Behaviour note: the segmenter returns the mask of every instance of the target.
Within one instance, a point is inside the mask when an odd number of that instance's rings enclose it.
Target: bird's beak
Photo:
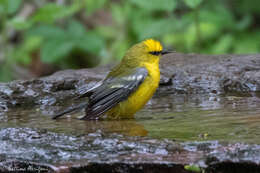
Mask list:
[[[164,50],[160,53],[163,55],[171,53],[174,53],[176,51],[172,51]]]

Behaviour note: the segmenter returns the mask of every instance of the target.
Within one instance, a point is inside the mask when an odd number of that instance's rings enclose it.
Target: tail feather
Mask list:
[[[88,103],[86,102],[84,102],[80,104],[75,106],[70,107],[61,112],[58,113],[53,116],[52,119],[56,119],[68,113],[73,112],[73,111],[82,109],[87,107]]]

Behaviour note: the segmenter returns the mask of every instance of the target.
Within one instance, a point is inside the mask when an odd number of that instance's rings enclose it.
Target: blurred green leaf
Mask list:
[[[18,10],[22,2],[22,0],[8,0],[7,3],[8,1],[7,6],[7,13],[12,15],[13,14]]]
[[[4,14],[13,15],[19,8],[22,2],[22,0],[0,0],[0,14]]]
[[[65,31],[58,27],[51,25],[40,25],[35,27],[34,27],[27,31],[26,33],[26,37],[33,36],[39,36],[46,39],[51,39],[55,38],[66,37],[66,35]]]
[[[221,31],[216,24],[208,22],[201,22],[199,25],[200,36],[202,40],[207,41],[207,40],[216,38],[220,33],[221,35]],[[195,35],[197,34],[196,31],[196,25],[194,24],[190,27],[192,33],[193,31]]]
[[[67,35],[69,40],[73,41],[75,45],[75,48],[77,48],[86,52],[89,52],[93,54],[98,55],[101,50],[104,46],[104,40],[101,36],[97,34],[93,31],[86,31],[85,27],[77,21],[73,20],[68,23],[68,28],[66,34]]]
[[[31,63],[31,58],[30,56],[32,52],[39,48],[42,42],[42,39],[39,37],[33,36],[31,37],[27,37],[23,44],[22,44],[13,52],[12,56],[16,61],[25,65],[27,65]]]
[[[0,0],[0,15],[6,15],[8,8],[8,0]]]
[[[223,29],[228,28],[232,29],[235,25],[234,18],[232,13],[222,6],[217,5],[214,9],[206,9],[200,10],[199,15],[200,22],[204,22],[213,24],[219,30]],[[219,15],[220,14],[222,15]]]
[[[111,8],[111,13],[113,18],[117,23],[121,25],[128,22],[129,19],[134,12],[133,9],[129,3],[125,3],[122,5],[120,5],[116,3],[112,3]]]
[[[260,1],[258,0],[249,0],[251,1],[243,0],[237,0],[236,7],[237,8],[233,9],[242,14],[249,13],[254,13],[259,14],[260,12]]]
[[[253,20],[251,15],[247,14],[248,15],[244,15],[242,19],[236,23],[235,29],[240,30],[238,31],[242,31],[246,29],[252,24]]]
[[[177,0],[130,0],[130,2],[138,6],[139,7],[144,9],[147,10],[151,11],[155,10],[168,11],[172,11],[176,8],[177,4]]]
[[[117,41],[113,44],[111,48],[113,53],[113,57],[111,58],[119,60],[122,59],[126,51],[130,46],[128,41],[126,40],[119,40]]]
[[[10,20],[8,20],[8,25],[13,27],[17,30],[24,30],[30,28],[32,26],[32,22],[28,20],[27,20],[22,17],[16,16],[18,17],[15,17]]]
[[[28,37],[25,41],[23,45],[22,45],[24,50],[31,52],[32,51],[38,48],[40,47],[38,46],[40,46],[42,42],[42,38],[35,36],[31,36],[33,37]]]
[[[231,35],[229,34],[225,34],[227,35],[224,35],[212,46],[211,53],[218,54],[223,54],[229,52],[230,48],[231,49],[234,39],[235,38]]]
[[[75,20],[70,20],[68,24],[68,28],[67,31],[71,34],[75,35],[80,36],[84,35],[86,33],[86,29],[85,28],[82,24]]]
[[[101,50],[104,46],[104,40],[98,35],[92,31],[86,31],[83,25],[76,21],[74,20],[68,22],[68,26],[67,29],[63,30],[57,27],[47,26],[40,26],[36,29],[31,30],[28,35],[32,35],[41,36],[45,40],[41,49],[41,58],[43,62],[50,63],[55,63],[64,59],[75,49],[83,51],[86,53],[90,53],[98,55]]]
[[[137,33],[139,40],[142,40],[146,38],[155,37],[159,37],[167,33],[175,31],[179,29],[178,21],[175,18],[171,17],[173,18],[169,18],[158,20],[151,20],[151,22],[150,23],[142,24],[141,20],[139,20],[140,23],[135,23],[134,28],[136,33]],[[137,19],[136,22],[138,22],[139,21]]]
[[[99,36],[93,33],[89,32],[83,37],[81,38],[83,39],[78,40],[77,45],[77,47],[87,52],[89,52],[95,55],[98,55],[102,48],[106,47],[105,46],[103,38],[102,38]]]
[[[119,5],[115,3],[114,2],[111,6],[111,11],[113,19],[118,23],[123,23],[125,18],[124,16],[125,16],[123,11],[120,5]]]
[[[214,23],[202,23],[202,21],[199,25],[199,32],[201,33],[199,38],[198,37],[197,28],[195,27],[197,27],[195,23],[193,23],[188,27],[187,28],[183,34],[183,38],[185,41],[185,46],[188,52],[189,51],[194,51],[194,47],[195,48],[199,45],[196,45],[197,42],[200,38],[200,41],[207,41],[211,39],[213,39],[218,36],[219,32],[220,32]]]
[[[11,70],[12,70],[9,64],[0,64],[0,81],[7,82],[13,79]]]
[[[185,165],[184,168],[186,170],[194,172],[199,173],[202,171],[200,167],[197,165]]]
[[[104,6],[107,1],[108,0],[85,0],[86,8],[86,12],[87,16],[92,14],[92,13],[101,8],[104,7]]]
[[[80,8],[77,4],[69,6],[55,4],[53,3],[49,3],[43,6],[43,7],[38,9],[34,15],[31,20],[34,22],[39,22],[52,23],[58,19],[64,18],[72,15],[80,9]]]
[[[14,51],[12,54],[13,59],[15,59],[15,61],[24,65],[28,65],[32,62],[31,61],[30,53],[22,49],[17,49],[19,50]]]
[[[236,39],[234,47],[234,53],[238,54],[253,53],[259,53],[260,47],[260,31],[257,31],[257,32],[241,34],[236,36],[237,39]]]
[[[187,6],[191,8],[195,8],[199,6],[201,4],[202,0],[184,0],[184,1]]]
[[[99,35],[104,38],[108,39],[112,39],[116,37],[118,35],[118,31],[113,28],[113,26],[99,26],[95,28],[95,30],[97,33]]]
[[[43,62],[48,63],[54,63],[60,60],[66,56],[74,47],[74,43],[67,40],[60,39],[58,40],[48,40],[43,46],[40,53],[41,59]]]

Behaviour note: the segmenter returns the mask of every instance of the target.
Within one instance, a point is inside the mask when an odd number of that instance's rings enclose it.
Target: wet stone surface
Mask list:
[[[168,84],[171,84],[171,88],[172,92],[177,93],[216,93],[239,92],[248,92],[252,91],[254,92],[260,90],[260,55],[208,55],[186,54],[188,55],[180,54],[176,54],[174,55],[170,55],[162,59],[161,67],[162,77],[162,85],[164,81]]]
[[[193,166],[201,172],[220,173],[260,172],[260,93],[260,55],[254,55],[235,56],[231,55],[215,56],[174,54],[163,58],[161,64],[162,74],[160,87],[157,93],[144,109],[137,113],[134,120],[86,121],[78,120],[77,117],[83,115],[84,111],[73,113],[57,120],[52,120],[50,117],[53,113],[63,109],[69,105],[81,103],[86,100],[74,100],[72,99],[93,86],[104,77],[110,67],[100,67],[92,69],[62,71],[48,77],[27,81],[16,81],[5,84],[0,84],[0,172],[17,172],[21,171],[42,172],[154,172],[168,172],[185,173],[195,171],[188,166]]]
[[[161,78],[159,92],[164,93],[187,94],[206,93],[221,94],[231,92],[256,92],[260,91],[260,55],[209,55],[187,54],[178,54],[177,53],[163,57],[160,64],[161,72]],[[51,76],[43,78],[26,81],[16,81],[6,84],[0,84],[0,110],[6,110],[7,107],[27,106],[36,105],[52,105],[61,102],[65,99],[69,99],[78,95],[90,88],[97,82],[103,79],[111,66],[107,67],[99,67],[91,69],[73,70],[69,70],[58,72]]]
[[[206,170],[218,170],[218,167],[223,167],[222,172],[229,168],[229,166],[238,167],[246,163],[256,168],[259,170],[260,146],[256,145],[236,144],[221,144],[217,141],[199,142],[188,142],[178,144],[170,140],[160,140],[136,137],[128,137],[116,134],[104,134],[100,131],[95,133],[91,133],[79,136],[74,136],[50,132],[44,130],[40,130],[28,128],[6,128],[0,130],[1,139],[0,152],[1,154],[0,171],[19,169],[28,169],[29,164],[30,169],[46,171],[67,171],[76,172],[85,171],[94,172],[99,168],[103,173],[105,169],[113,170],[117,172],[132,172],[129,170],[143,170],[144,167],[147,167],[147,172],[155,172],[161,169],[163,170],[158,172],[168,172],[170,169],[173,172],[189,172],[184,169],[184,165],[195,164]]]

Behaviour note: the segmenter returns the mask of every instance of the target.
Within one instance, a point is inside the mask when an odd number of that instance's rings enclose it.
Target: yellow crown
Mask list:
[[[152,39],[148,39],[144,41],[144,43],[147,47],[149,52],[158,52],[162,51],[163,48],[160,42]]]

